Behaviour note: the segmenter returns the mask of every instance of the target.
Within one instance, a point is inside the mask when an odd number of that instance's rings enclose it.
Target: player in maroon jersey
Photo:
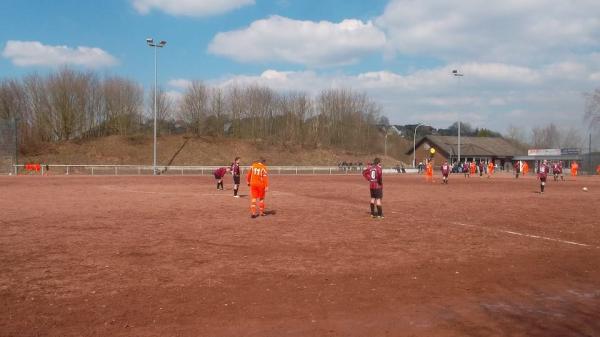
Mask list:
[[[236,157],[230,167],[230,172],[232,173],[234,186],[233,191],[233,195],[235,198],[239,198],[238,191],[240,183],[241,172],[240,167],[240,157]]]
[[[229,170],[229,168],[225,167],[219,167],[221,168],[217,168],[214,172],[214,176],[217,182],[217,190],[223,190],[223,178],[225,175]]]
[[[560,177],[561,181],[564,181],[563,170],[563,162],[561,161],[559,161],[559,169]]]
[[[554,181],[558,181],[559,176],[560,172],[560,167],[558,162],[554,162],[552,165],[552,170]]]
[[[547,160],[545,160],[539,165],[538,172],[538,177],[540,181],[541,193],[542,195],[544,192],[544,190],[547,177],[549,169],[547,164]]]
[[[468,162],[466,160],[464,164],[463,163],[462,171],[464,175],[465,179],[466,178],[470,177],[470,166]]]
[[[448,176],[450,172],[450,166],[447,161],[444,161],[444,162],[441,167],[441,171],[443,178],[442,183],[444,184],[448,184]]]
[[[382,168],[380,164],[381,160],[379,158],[375,158],[372,164],[367,167],[363,172],[363,177],[369,182],[370,186],[370,194],[371,198],[370,202],[371,216],[373,218],[377,218],[382,219],[384,218],[382,209],[381,200],[383,196],[382,175]]]
[[[483,175],[485,171],[485,162],[484,164],[483,160],[480,160],[479,164],[478,165],[479,173],[480,177],[483,176]]]

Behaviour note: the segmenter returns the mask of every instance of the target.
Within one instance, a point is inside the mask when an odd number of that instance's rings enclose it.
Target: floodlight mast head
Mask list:
[[[160,41],[158,46],[161,47],[165,46],[167,42],[168,41],[162,40]]]
[[[149,46],[154,46],[154,45],[153,41],[154,42],[153,38],[147,38],[146,41]]]
[[[458,70],[454,69],[456,70],[452,70],[452,72],[453,76],[463,76],[463,74],[458,72]]]

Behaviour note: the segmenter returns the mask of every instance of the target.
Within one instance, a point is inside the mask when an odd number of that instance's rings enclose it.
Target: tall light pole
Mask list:
[[[459,117],[458,126],[458,162],[460,165],[461,159],[461,122]],[[453,70],[452,73],[454,77],[458,77],[459,78],[465,75],[461,73],[457,70]]]
[[[146,41],[148,46],[154,48],[154,94],[154,123],[153,140],[154,138],[153,145],[153,175],[157,175],[157,168],[156,170],[157,164],[157,48],[162,48],[166,45],[166,41],[162,40],[158,43],[154,43],[154,38],[147,38]]]
[[[423,125],[422,123],[418,123],[416,127],[415,126],[413,141],[413,168],[416,167],[416,147],[415,149],[416,143],[416,135],[418,127],[422,126]]]

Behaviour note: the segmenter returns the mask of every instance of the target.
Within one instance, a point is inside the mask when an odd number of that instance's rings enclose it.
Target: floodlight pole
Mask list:
[[[18,175],[18,154],[19,150],[18,133],[18,126],[19,118],[17,117],[14,118],[15,147],[14,153],[15,159],[15,176]]]
[[[423,125],[422,123],[418,123],[416,127],[415,126],[413,141],[413,168],[416,167],[416,135],[418,127],[422,126]]]
[[[458,125],[458,162],[460,165],[461,159],[461,122],[459,118]],[[457,70],[453,70],[452,73],[454,77],[463,77],[464,75]]]
[[[145,40],[147,41],[148,46],[153,47],[154,51],[154,110],[153,143],[153,175],[157,175],[157,48],[161,48],[166,45],[166,41],[162,40],[158,43],[154,43],[153,38],[149,38]]]

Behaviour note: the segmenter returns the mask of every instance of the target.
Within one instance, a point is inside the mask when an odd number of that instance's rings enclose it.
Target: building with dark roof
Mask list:
[[[461,162],[469,161],[473,161],[477,162],[482,161],[487,162],[491,160],[495,161],[499,165],[503,165],[512,161],[514,157],[524,155],[528,152],[517,147],[505,139],[500,137],[461,137],[461,143],[460,150]],[[446,136],[428,135],[421,138],[415,143],[416,161],[417,163],[429,157],[429,152],[432,147],[436,150],[435,159],[438,163],[446,160],[450,163],[455,163],[458,159],[458,138],[455,136]],[[414,156],[412,147],[407,153],[407,155]]]

